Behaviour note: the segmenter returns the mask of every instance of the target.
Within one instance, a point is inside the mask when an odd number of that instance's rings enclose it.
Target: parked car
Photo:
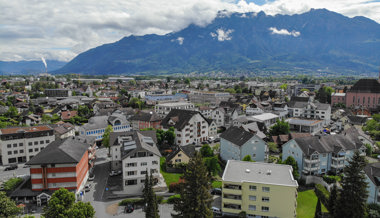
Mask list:
[[[91,184],[86,184],[88,185],[85,185],[84,191],[87,192],[91,190]]]
[[[112,177],[115,176],[121,175],[122,172],[120,171],[110,171],[112,172],[108,175]]]
[[[132,204],[127,204],[124,209],[124,212],[127,213],[132,213],[134,210],[134,205]]]
[[[90,174],[88,180],[89,181],[93,181],[95,176],[94,174]]]
[[[200,144],[204,144],[202,145],[207,144],[210,142],[206,141],[204,141]]]
[[[5,172],[6,171],[14,170],[18,168],[17,164],[11,164],[5,168]]]
[[[222,194],[222,190],[219,188],[214,188],[211,190],[211,194],[214,195],[221,195]]]
[[[219,209],[221,208],[213,207],[212,206],[212,210],[215,215],[221,216],[222,214],[221,210]]]
[[[216,142],[220,142],[220,138],[217,138],[213,141]]]

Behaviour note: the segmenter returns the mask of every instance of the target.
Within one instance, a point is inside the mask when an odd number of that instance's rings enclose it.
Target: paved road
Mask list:
[[[0,166],[0,183],[4,182],[13,177],[21,176],[25,175],[29,175],[29,168],[23,168],[24,166],[24,164],[18,164],[18,169],[8,171],[4,171],[4,168],[5,170],[6,166]]]

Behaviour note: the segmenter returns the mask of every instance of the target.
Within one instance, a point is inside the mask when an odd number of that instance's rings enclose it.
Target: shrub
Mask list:
[[[179,182],[177,183],[171,183],[169,186],[169,192],[174,193],[179,193],[180,189],[180,184]]]
[[[133,198],[129,199],[125,199],[120,202],[119,201],[119,206],[126,206],[128,204],[143,205],[144,205],[144,199],[142,198],[131,199]]]
[[[317,196],[321,201],[324,205],[328,205],[329,197],[330,194],[324,186],[320,184],[316,184],[315,187],[315,192]]]
[[[338,181],[340,181],[341,178],[339,176],[329,175],[324,175],[323,178],[324,181],[329,184],[334,183]]]
[[[4,184],[4,190],[7,191],[11,191],[15,189],[23,180],[22,178],[18,178],[14,177],[16,178],[12,178],[5,182],[4,182],[3,186]]]
[[[156,196],[157,202],[159,204],[161,204],[163,202],[163,198],[165,197],[161,196]]]
[[[177,195],[173,195],[168,198],[167,203],[170,204],[174,204],[174,202],[180,199],[180,195],[178,193]]]

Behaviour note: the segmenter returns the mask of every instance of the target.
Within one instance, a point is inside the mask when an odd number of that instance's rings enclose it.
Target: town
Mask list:
[[[361,213],[360,207],[365,207],[368,214],[379,214],[380,144],[380,79],[361,79],[342,84],[302,78],[285,78],[281,81],[272,81],[254,78],[225,78],[145,77],[81,77],[77,75],[52,75],[45,73],[37,76],[5,76],[1,82],[0,130],[1,160],[0,173],[1,201],[7,202],[8,214],[1,213],[6,217],[21,215],[56,217],[58,209],[50,202],[64,196],[72,198],[71,204],[65,201],[68,217],[75,217],[70,208],[80,208],[87,213],[82,217],[144,217],[149,213],[158,213],[162,217],[180,214],[186,216],[186,208],[205,207],[207,216],[224,217],[341,217],[346,213]],[[200,196],[193,200],[190,192],[193,187]],[[358,195],[352,194],[353,188],[358,191]]]

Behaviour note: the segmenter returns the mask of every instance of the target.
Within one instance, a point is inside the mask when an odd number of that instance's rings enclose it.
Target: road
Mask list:
[[[18,164],[18,169],[8,171],[4,171],[4,168],[5,170],[6,166],[0,166],[0,183],[4,182],[13,177],[27,175],[29,175],[29,168],[23,168],[24,166],[24,164]]]

